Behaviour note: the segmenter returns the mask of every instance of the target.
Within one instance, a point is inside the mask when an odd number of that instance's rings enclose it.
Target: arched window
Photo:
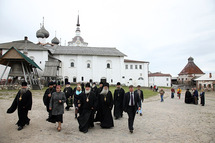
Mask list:
[[[110,68],[110,63],[107,63],[107,68]]]
[[[90,63],[87,63],[87,68],[90,68]]]
[[[71,67],[74,67],[74,62],[71,62]]]
[[[139,77],[138,80],[144,80],[143,77]]]
[[[132,78],[128,79],[131,81],[132,81]]]

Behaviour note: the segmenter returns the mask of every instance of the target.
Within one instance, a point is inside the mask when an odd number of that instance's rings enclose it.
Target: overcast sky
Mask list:
[[[215,0],[58,0],[0,0],[0,43],[23,39],[24,36],[28,36],[30,41],[37,43],[36,32],[40,27],[40,23],[42,23],[42,18],[45,17],[45,28],[49,31],[50,36],[47,40],[49,43],[55,35],[55,31],[57,31],[57,38],[61,39],[62,45],[72,40],[75,35],[78,11],[80,16],[80,21],[81,35],[88,44],[88,46],[97,47],[115,47],[125,54],[127,59],[149,61],[150,65],[149,67],[151,72],[156,72],[169,73],[173,76],[177,76],[187,63],[187,59],[191,56],[194,58],[194,62],[205,72],[215,72]]]

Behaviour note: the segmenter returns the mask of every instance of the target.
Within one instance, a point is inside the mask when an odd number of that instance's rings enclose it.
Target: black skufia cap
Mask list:
[[[85,87],[90,87],[90,83],[87,83]]]
[[[27,86],[27,81],[26,83],[25,81],[20,84],[23,86]]]

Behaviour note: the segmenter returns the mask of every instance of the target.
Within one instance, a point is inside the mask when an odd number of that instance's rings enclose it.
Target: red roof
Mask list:
[[[200,68],[193,62],[193,58],[191,56],[188,60],[188,63],[187,64],[184,68],[179,74],[180,75],[195,74],[204,74]]]
[[[158,76],[167,76],[171,77],[171,75],[169,74],[165,74],[158,72],[154,73],[148,74],[149,77]]]

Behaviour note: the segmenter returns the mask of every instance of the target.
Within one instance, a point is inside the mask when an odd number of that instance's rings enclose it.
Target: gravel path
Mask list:
[[[215,92],[210,92],[206,93],[206,105],[203,107],[199,105],[188,104],[184,104],[184,96],[180,100],[177,98],[171,99],[169,91],[166,91],[164,102],[161,104],[159,96],[156,96],[145,100],[143,106],[143,116],[136,115],[134,126],[134,133],[130,135],[128,128],[128,121],[127,114],[124,112],[124,117],[118,120],[114,120],[115,127],[111,129],[101,129],[98,123],[96,123],[94,128],[89,130],[86,134],[79,132],[77,120],[74,119],[74,108],[69,111],[65,111],[64,120],[61,133],[56,131],[57,125],[49,123],[45,121],[48,115],[42,102],[42,97],[43,93],[39,91],[39,92],[33,94],[33,109],[29,113],[29,117],[31,120],[31,124],[27,126],[21,131],[17,131],[17,126],[13,125],[18,121],[17,112],[10,114],[6,114],[6,111],[12,103],[13,98],[5,99],[0,99],[0,143],[51,143],[68,142],[79,143],[83,142],[106,143],[126,143],[130,142],[141,143],[165,143],[169,142],[174,143],[215,143]],[[184,95],[184,92],[181,94]]]

